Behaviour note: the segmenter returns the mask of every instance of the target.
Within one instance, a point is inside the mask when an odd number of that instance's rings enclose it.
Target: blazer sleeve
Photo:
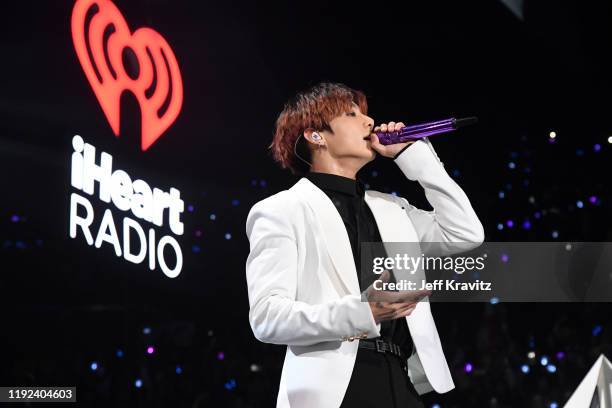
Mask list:
[[[318,304],[310,304],[296,300],[298,280],[298,249],[296,241],[295,228],[291,223],[288,213],[296,206],[281,200],[270,200],[271,197],[254,205],[247,216],[246,231],[250,245],[250,251],[246,263],[246,274],[250,309],[249,314],[249,321],[255,337],[264,343],[305,346],[327,341],[347,341],[349,336],[357,336],[361,338],[370,338],[379,336],[379,326],[375,322],[368,303],[362,301],[360,295],[348,295],[338,299]]]
[[[396,197],[410,218],[416,230],[424,252],[431,254],[449,255],[466,251],[478,247],[484,240],[484,229],[465,193],[448,174],[428,138],[423,138],[412,144],[393,160],[409,180],[417,181],[423,188],[427,199],[434,210],[426,211],[409,204],[405,198]]]

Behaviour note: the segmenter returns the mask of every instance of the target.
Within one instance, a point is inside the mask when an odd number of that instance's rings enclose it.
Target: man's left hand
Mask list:
[[[377,136],[373,133],[372,133],[370,137],[371,141],[371,145],[374,150],[381,155],[390,158],[394,158],[396,154],[406,146],[415,142],[412,141],[389,145],[385,145],[381,144]],[[387,132],[399,131],[403,127],[406,125],[402,122],[390,122],[387,124],[383,124],[374,128],[373,132]]]

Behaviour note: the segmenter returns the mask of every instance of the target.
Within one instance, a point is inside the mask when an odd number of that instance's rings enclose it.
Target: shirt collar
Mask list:
[[[359,179],[355,180],[350,178],[329,173],[313,172],[308,172],[303,176],[310,180],[314,184],[322,190],[330,190],[353,196],[358,196],[363,197],[365,192],[365,184]]]

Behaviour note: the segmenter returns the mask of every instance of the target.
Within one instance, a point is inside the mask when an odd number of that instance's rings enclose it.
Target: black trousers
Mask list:
[[[359,348],[354,369],[345,395],[340,408],[421,408],[425,407],[409,378],[401,360],[395,356]]]

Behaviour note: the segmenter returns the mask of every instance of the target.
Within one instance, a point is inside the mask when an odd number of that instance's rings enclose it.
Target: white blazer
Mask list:
[[[278,408],[338,408],[344,397],[354,367],[359,340],[353,341],[349,337],[372,338],[380,336],[380,324],[376,324],[368,303],[361,300],[358,278],[348,235],[340,215],[327,195],[306,178],[301,178],[296,184],[255,204],[247,216],[246,231],[250,244],[250,252],[246,261],[246,272],[250,308],[249,321],[255,337],[263,342],[287,346],[277,401]],[[371,190],[366,191],[365,200],[374,215],[383,242],[458,242],[473,243],[473,249],[484,241],[483,228],[466,195],[447,173],[428,139],[424,138],[414,143],[394,160],[408,179],[419,182],[434,211],[418,210],[403,198]],[[428,301],[421,301],[406,320],[416,351],[408,360],[410,377],[419,395],[433,390],[439,393],[449,392],[454,386]]]

